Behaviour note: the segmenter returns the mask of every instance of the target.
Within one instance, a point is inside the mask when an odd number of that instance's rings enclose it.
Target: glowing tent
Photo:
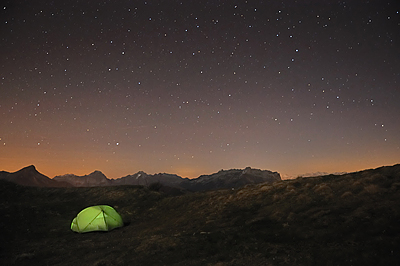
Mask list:
[[[73,220],[71,224],[71,230],[80,233],[95,231],[109,231],[115,228],[122,227],[123,225],[123,221],[121,217],[115,209],[109,206],[105,205],[96,205],[98,206],[93,206],[83,209]]]

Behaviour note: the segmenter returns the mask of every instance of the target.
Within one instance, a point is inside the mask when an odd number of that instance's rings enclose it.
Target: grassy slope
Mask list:
[[[172,197],[158,192],[135,186],[84,188],[33,188],[17,186],[6,182],[0,182],[0,208],[1,214],[0,265],[242,265],[400,265],[400,165],[348,175],[307,178],[250,186],[237,190],[223,190]],[[115,207],[128,225],[124,227],[107,233],[101,232],[82,234],[73,233],[69,228],[72,220],[81,209],[94,204],[107,204]]]

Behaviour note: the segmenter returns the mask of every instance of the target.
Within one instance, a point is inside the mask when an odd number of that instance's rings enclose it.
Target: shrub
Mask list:
[[[382,193],[386,191],[385,189],[380,188],[376,185],[369,185],[365,187],[364,190],[365,191],[370,194],[373,194]]]
[[[345,192],[341,195],[341,198],[349,198],[355,195],[350,191],[347,191]]]

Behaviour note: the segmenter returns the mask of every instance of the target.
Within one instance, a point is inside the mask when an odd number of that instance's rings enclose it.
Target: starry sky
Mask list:
[[[0,2],[0,170],[13,172],[33,163],[40,172],[50,177],[70,173],[81,175],[100,169],[108,178],[118,178],[142,170],[150,174],[162,172],[177,174],[184,177],[195,177],[225,169],[250,167],[277,171],[285,177],[319,171],[330,172],[353,171],[400,163],[400,5],[398,1],[269,0],[261,1],[244,0],[126,1],[80,1],[17,0]]]

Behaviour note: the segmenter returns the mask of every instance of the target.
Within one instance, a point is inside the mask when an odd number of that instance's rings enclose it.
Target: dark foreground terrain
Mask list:
[[[248,186],[241,189],[192,193],[176,196],[157,191],[159,186],[142,187],[136,186],[81,188],[40,188],[19,186],[5,181],[0,182],[0,249],[0,265],[95,265],[99,266],[114,265],[400,265],[400,165],[338,176],[332,175],[275,182],[271,184],[261,184]],[[110,232],[75,233],[70,230],[70,223],[79,211],[89,205],[106,204],[113,206],[122,216],[127,226]]]

